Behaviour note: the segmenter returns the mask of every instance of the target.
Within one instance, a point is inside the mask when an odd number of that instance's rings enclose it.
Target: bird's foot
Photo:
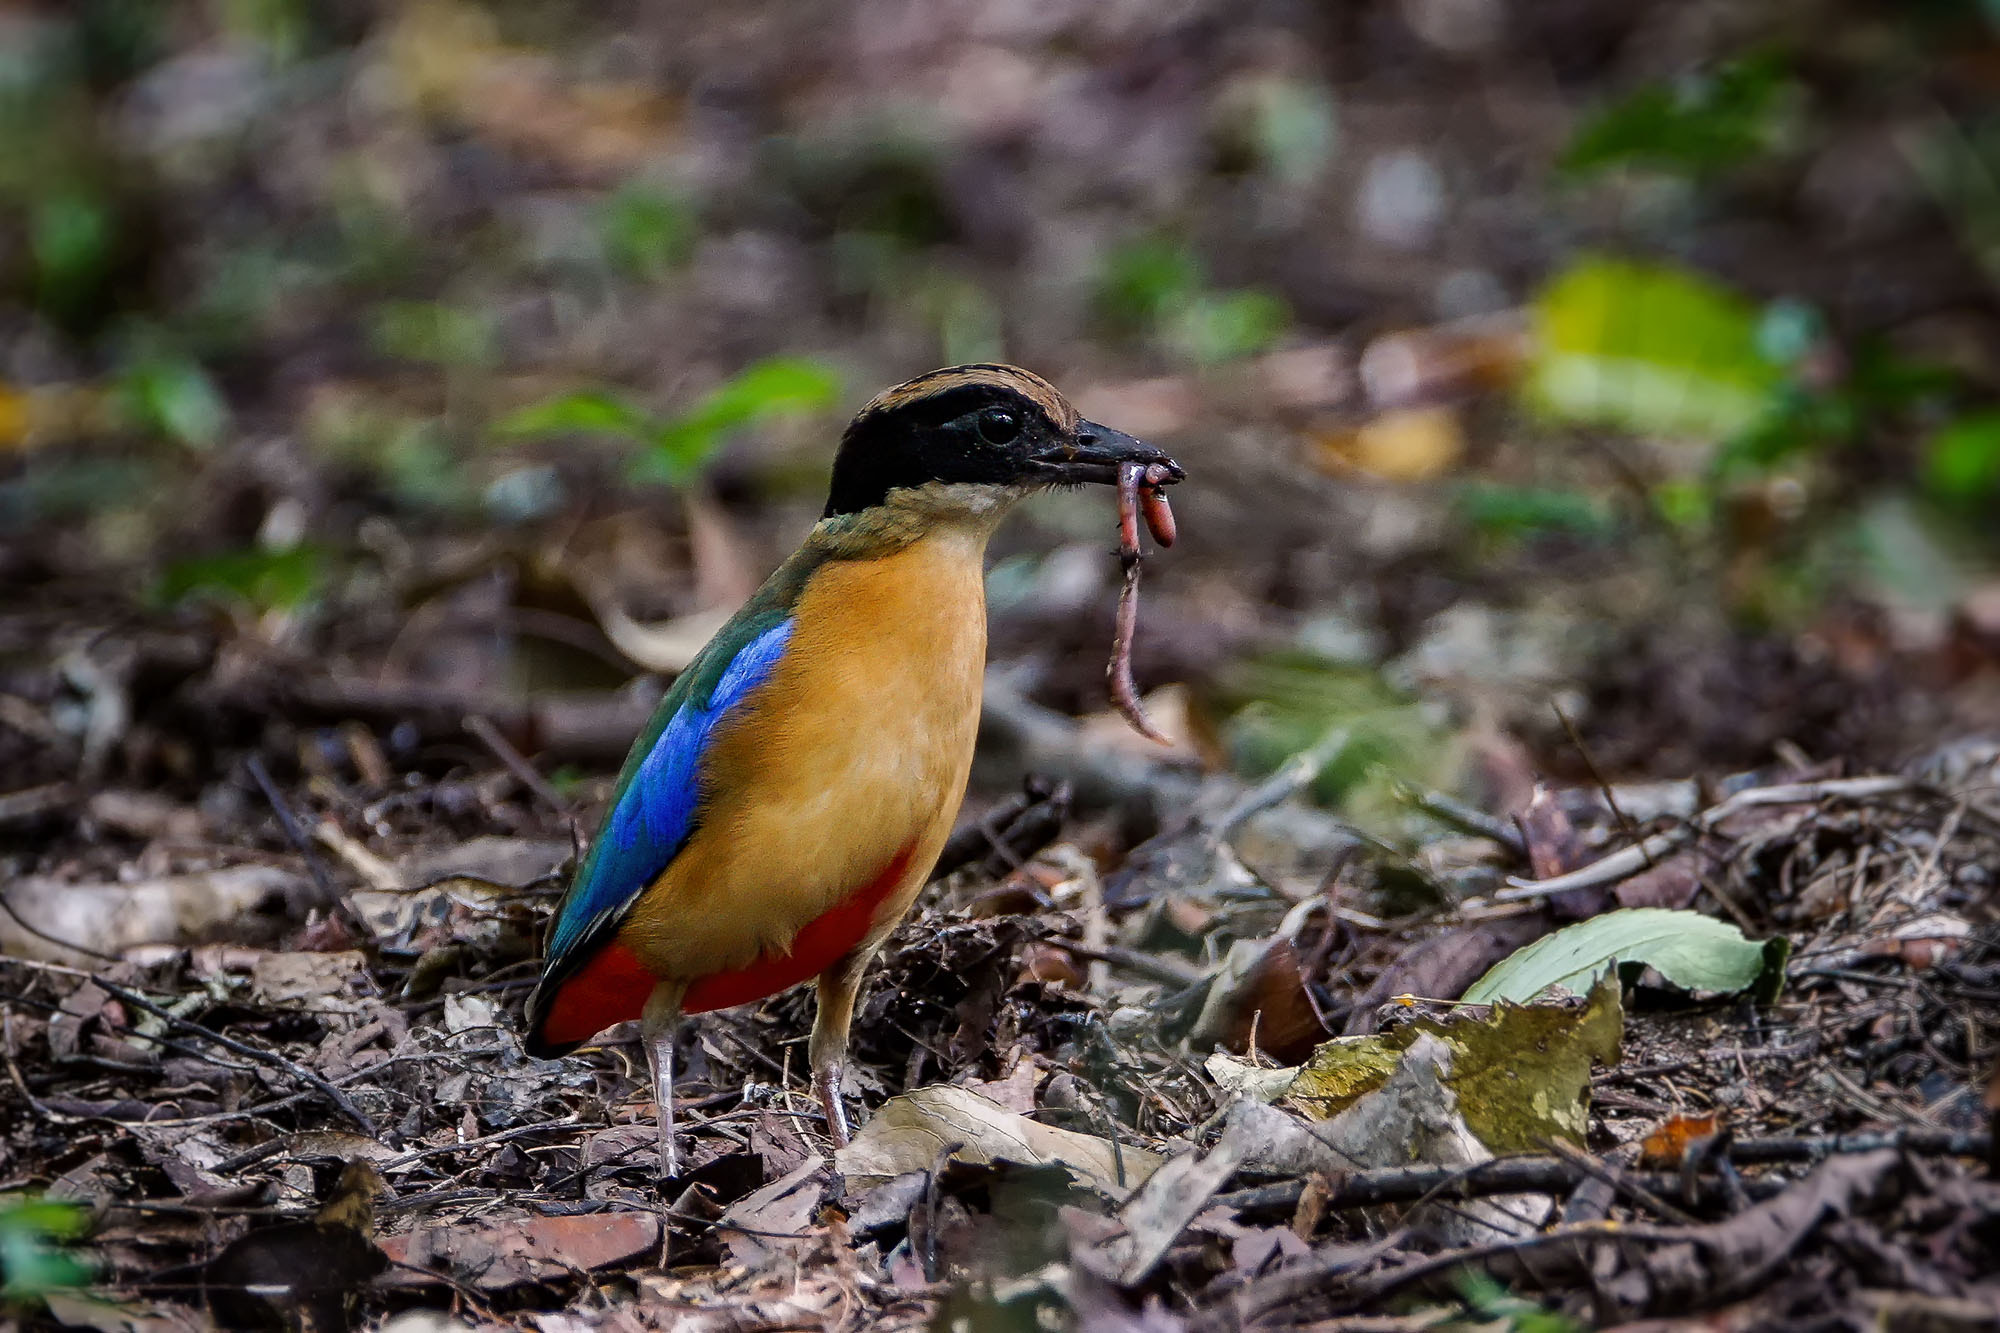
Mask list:
[[[825,1115],[828,1134],[836,1148],[847,1147],[851,1138],[846,1114],[840,1092],[842,1064],[832,1063],[815,1070],[814,1085]]]

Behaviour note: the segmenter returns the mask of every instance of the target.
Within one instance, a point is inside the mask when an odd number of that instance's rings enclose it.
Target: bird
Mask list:
[[[540,978],[525,1007],[525,1051],[543,1060],[567,1054],[612,1025],[637,1018],[657,1103],[659,1176],[679,1175],[673,1120],[674,1040],[683,1017],[755,1001],[811,980],[818,989],[808,1055],[814,1089],[836,1148],[851,1140],[840,1089],[851,1023],[866,967],[914,902],[950,833],[968,781],[981,705],[986,646],[983,558],[989,537],[1016,502],[1047,488],[1117,483],[1121,467],[1160,464],[1173,482],[1185,472],[1159,448],[1087,419],[1044,378],[1010,364],[968,364],[939,369],[878,393],[848,423],[835,452],[826,507],[808,536],[678,675],[627,756],[605,815],[551,919]]]

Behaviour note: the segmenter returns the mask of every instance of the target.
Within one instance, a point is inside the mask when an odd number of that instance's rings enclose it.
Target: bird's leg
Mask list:
[[[809,1045],[814,1087],[825,1113],[828,1133],[836,1148],[848,1146],[850,1136],[840,1090],[851,1021],[862,977],[875,949],[868,947],[857,951],[821,974],[817,981],[817,1001],[815,1022]]]
[[[643,1010],[641,1030],[652,1078],[657,1107],[659,1174],[664,1181],[678,1176],[678,1156],[673,1121],[674,1069],[674,1045],[681,1015],[680,1008],[684,987],[662,983],[654,989]]]

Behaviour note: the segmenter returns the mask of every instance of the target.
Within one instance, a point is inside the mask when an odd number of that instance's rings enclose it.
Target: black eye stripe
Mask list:
[[[1023,469],[1018,442],[1025,437],[1059,437],[1065,430],[1036,402],[1005,383],[961,383],[921,396],[872,405],[850,424],[836,456],[826,515],[853,513],[883,502],[892,489],[917,487],[932,482],[1006,485],[1021,480]]]

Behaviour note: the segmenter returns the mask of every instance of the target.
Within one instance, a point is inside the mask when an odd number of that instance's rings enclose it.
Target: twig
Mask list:
[[[1633,1172],[1600,1160],[1561,1140],[1545,1140],[1554,1155],[1628,1200],[1672,1222],[1682,1225],[1698,1225],[1698,1219],[1662,1198],[1635,1178]]]
[[[1581,759],[1623,834],[1634,843],[1641,843],[1638,826],[1623,809],[1617,799],[1613,789],[1599,768],[1592,753],[1572,720],[1562,707],[1559,701],[1552,698],[1550,703],[1569,740]]]
[[[1551,1155],[1497,1158],[1471,1167],[1398,1167],[1365,1169],[1346,1174],[1335,1182],[1327,1202],[1329,1208],[1348,1209],[1409,1202],[1428,1197],[1465,1199],[1507,1193],[1553,1193],[1573,1188],[1591,1173],[1579,1165]],[[1834,1136],[1747,1138],[1733,1142],[1721,1159],[1739,1166],[1815,1161],[1833,1154],[1863,1153],[1891,1148],[1915,1155],[1984,1158],[1992,1143],[1991,1134],[1929,1130],[1902,1130]],[[1306,1182],[1294,1180],[1217,1196],[1216,1203],[1236,1210],[1280,1215],[1295,1207]],[[1677,1190],[1678,1178],[1668,1173],[1633,1173],[1626,1178],[1657,1194]]]
[[[37,820],[45,816],[75,806],[77,797],[75,787],[64,780],[0,793],[0,826]]]
[[[546,780],[492,722],[482,714],[473,713],[466,716],[464,723],[466,729],[486,746],[512,775],[559,817],[566,817],[570,812],[567,804]]]
[[[272,809],[284,835],[303,859],[317,892],[320,905],[329,909],[344,905],[342,897],[300,823],[258,755],[252,753],[246,762],[248,770]]]
[[[1493,841],[1518,858],[1526,860],[1527,847],[1519,831],[1504,821],[1444,793],[1420,788],[1400,779],[1393,779],[1392,791],[1396,797],[1423,813],[1461,832]]]
[[[1495,902],[1514,902],[1542,898],[1574,890],[1612,884],[1646,868],[1661,857],[1741,811],[1759,806],[1809,803],[1833,799],[1859,800],[1911,791],[1913,782],[1898,776],[1877,776],[1769,786],[1741,791],[1680,826],[1657,833],[1578,870],[1536,882],[1509,876],[1508,885],[1491,896]]]
[[[278,1069],[307,1084],[325,1096],[369,1137],[376,1137],[377,1130],[372,1120],[341,1091],[318,1074],[279,1054],[227,1036],[184,1018],[102,977],[92,977],[98,986],[116,998],[194,1035],[204,1038],[245,1057]]]
[[[1226,838],[1256,815],[1276,806],[1300,792],[1317,779],[1323,770],[1347,749],[1352,733],[1346,725],[1334,725],[1310,746],[1287,759],[1273,772],[1251,788],[1214,819],[1208,830],[1218,839]]]
[[[1116,945],[1095,946],[1074,941],[1056,941],[1058,947],[1083,959],[1100,962],[1171,986],[1188,987],[1204,980],[1207,973],[1162,955],[1154,955]]]

